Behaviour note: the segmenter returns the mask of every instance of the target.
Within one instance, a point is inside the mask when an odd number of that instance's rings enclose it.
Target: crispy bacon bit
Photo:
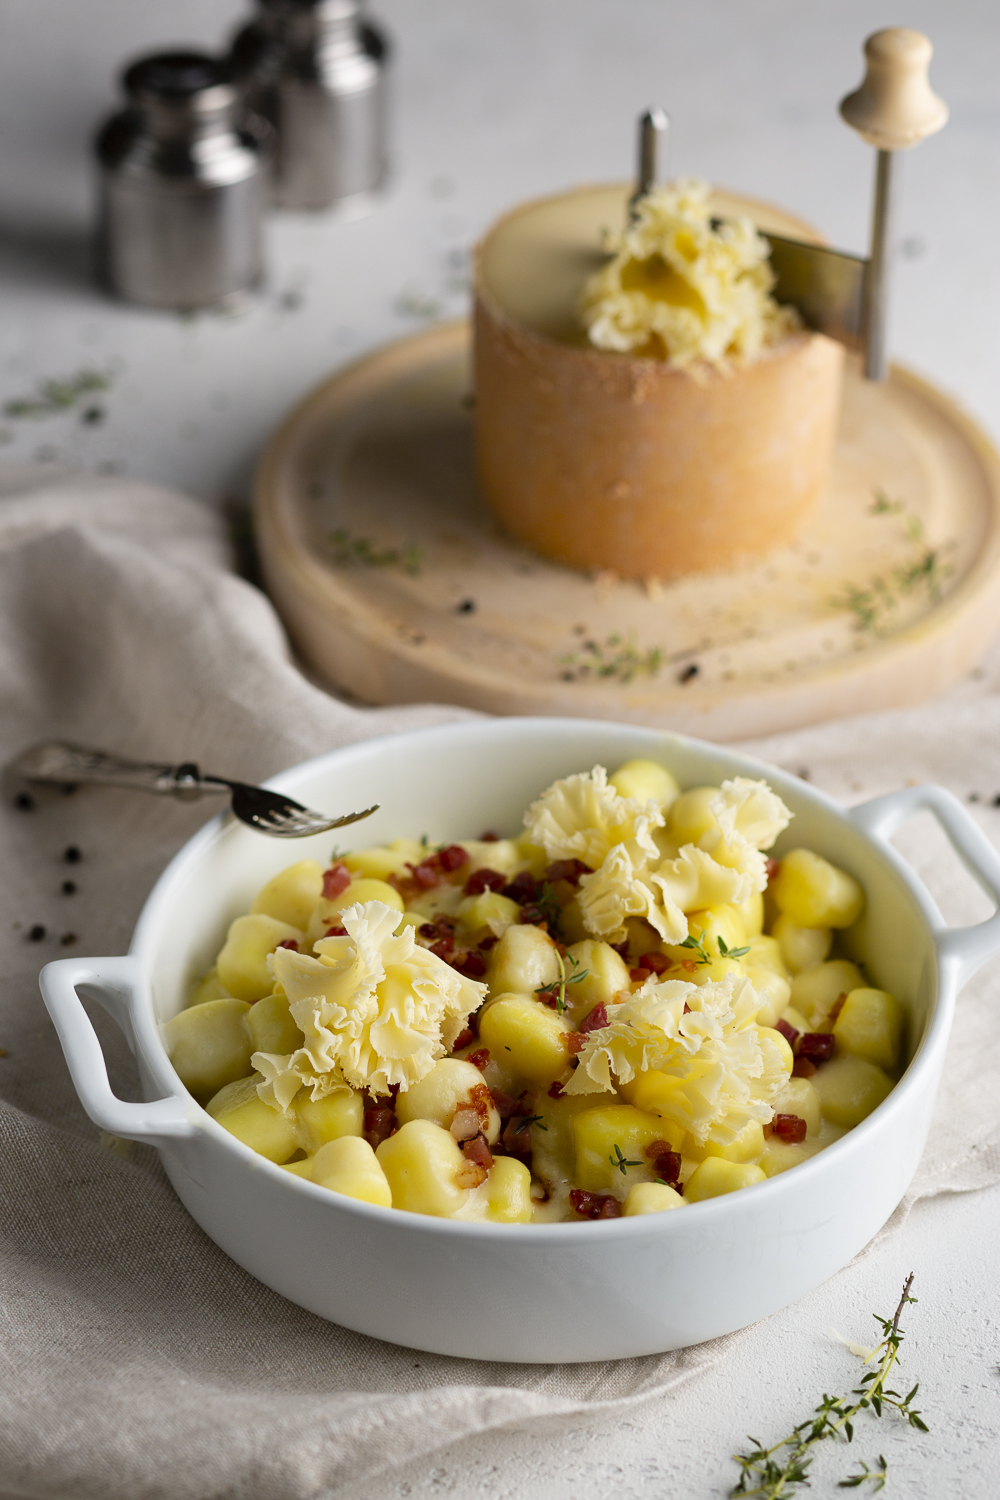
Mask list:
[[[507,1152],[515,1156],[528,1157],[531,1153],[531,1135],[529,1121],[531,1116],[518,1113],[511,1116],[506,1124],[501,1138],[503,1146]]]
[[[475,1035],[473,1031],[470,1027],[466,1027],[456,1038],[452,1047],[452,1052],[457,1052],[472,1044],[475,1039]]]
[[[450,1132],[454,1139],[460,1143],[480,1134],[481,1130],[481,1123],[479,1113],[472,1104],[458,1106],[450,1127]]]
[[[487,970],[486,962],[480,953],[473,951],[456,952],[450,961],[451,966],[466,977],[476,980],[482,979]]]
[[[780,861],[768,856],[766,860],[766,872],[768,884],[774,879],[780,868]]]
[[[586,1034],[605,1027],[609,1024],[605,1003],[600,1003],[579,1023],[578,1033]]]
[[[347,936],[346,928],[336,923],[325,930],[324,937],[332,937]]]
[[[762,1126],[762,1133],[765,1139],[769,1139],[773,1134],[773,1124],[770,1121]]]
[[[486,891],[494,892],[502,891],[507,882],[507,877],[500,873],[488,867],[482,867],[471,874],[465,884],[465,891],[467,895],[472,896],[481,894]]]
[[[414,866],[411,862],[406,865],[411,872],[411,876],[416,885],[424,890],[434,889],[441,881],[441,869],[434,856],[433,856]]]
[[[551,1084],[547,1092],[550,1098],[558,1099],[564,1096],[564,1087],[560,1082],[556,1081]]]
[[[298,944],[296,940],[289,939],[281,942],[276,946],[281,949],[286,949],[298,952],[299,950]]]
[[[582,1052],[589,1038],[585,1033],[578,1031],[572,1031],[565,1034],[565,1040],[570,1054],[574,1055]]]
[[[470,857],[466,849],[459,844],[452,844],[441,849],[436,856],[440,864],[440,868],[447,873],[451,873],[463,867],[469,863]]]
[[[816,1065],[807,1057],[799,1055],[795,1059],[791,1077],[808,1078],[813,1076],[816,1071]]]
[[[453,936],[449,934],[443,937],[431,945],[429,951],[436,956],[446,962],[450,962],[454,953],[455,946]]]
[[[774,1135],[786,1143],[798,1143],[805,1140],[807,1132],[806,1121],[793,1114],[779,1114],[775,1115],[772,1123]]]
[[[513,1098],[501,1090],[491,1088],[490,1093],[493,1104],[500,1116],[501,1120],[506,1121],[517,1110],[517,1103]]]
[[[639,965],[654,974],[659,975],[665,972],[671,965],[669,958],[661,953],[651,952],[640,956]]]
[[[480,1120],[481,1129],[485,1132],[489,1126],[492,1112],[492,1096],[489,1088],[484,1082],[472,1086],[469,1091],[469,1097],[472,1107],[476,1110]]]
[[[480,1186],[487,1178],[487,1171],[476,1162],[464,1160],[455,1175],[455,1181],[457,1186],[464,1189],[471,1189]]]
[[[691,1008],[689,1004],[685,1001],[682,1014],[687,1014],[691,1012]]]
[[[487,952],[495,946],[499,939],[496,935],[491,933],[480,941],[477,945],[482,952]]]
[[[351,872],[342,861],[338,861],[324,872],[322,894],[325,899],[331,900],[342,894],[351,883]]]
[[[484,1071],[490,1060],[490,1054],[488,1050],[484,1048],[469,1054],[466,1060],[470,1062],[481,1071]]]
[[[484,1136],[481,1133],[463,1142],[462,1149],[466,1159],[482,1169],[485,1174],[489,1172],[493,1164],[493,1158],[488,1144]]]
[[[629,962],[628,951],[629,944],[627,939],[619,944],[612,944],[610,945],[619,955],[626,964]]]
[[[427,922],[420,925],[418,929],[418,935],[422,936],[429,939],[436,939],[438,935],[438,928],[437,923]]]
[[[578,1189],[572,1189],[569,1194],[571,1206],[580,1217],[594,1220],[621,1217],[622,1207],[619,1201],[612,1195],[597,1194]]]
[[[644,1153],[652,1162],[657,1175],[671,1186],[678,1187],[682,1159],[680,1153],[673,1150],[668,1142],[658,1139],[647,1146]]]
[[[553,882],[564,880],[573,885],[577,884],[582,875],[591,873],[590,867],[576,858],[556,861],[548,866],[545,873],[546,880]]]
[[[558,1009],[558,989],[551,989],[536,991],[536,998],[542,1003],[552,1009]]]
[[[790,1047],[794,1047],[800,1035],[799,1031],[782,1018],[776,1021],[774,1029],[778,1031],[785,1039],[788,1043]]]
[[[480,836],[480,842],[494,843],[500,841],[500,835],[492,830],[486,830]]]
[[[363,1129],[364,1137],[374,1149],[393,1134],[397,1126],[396,1118],[393,1109],[382,1106],[366,1109],[364,1114]]]
[[[847,999],[847,992],[842,992],[838,997],[831,1009],[827,1018],[828,1022],[831,1026],[835,1023]]]
[[[833,1057],[835,1039],[833,1033],[806,1033],[799,1040],[798,1051],[799,1057],[805,1057],[817,1064],[828,1061]]]
[[[528,905],[537,901],[539,894],[539,889],[535,880],[528,871],[520,871],[503,889],[502,894],[522,906]]]
[[[644,983],[650,976],[651,970],[643,966],[632,968],[629,972],[630,979],[633,983],[640,984]]]

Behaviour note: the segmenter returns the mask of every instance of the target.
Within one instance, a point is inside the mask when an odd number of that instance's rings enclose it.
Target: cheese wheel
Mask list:
[[[520,206],[490,229],[477,251],[475,321],[476,450],[481,486],[494,513],[514,537],[546,556],[578,568],[610,570],[623,577],[664,579],[730,568],[759,558],[794,539],[825,485],[837,429],[844,348],[822,335],[804,331],[790,334],[747,365],[692,374],[651,358],[600,351],[590,346],[575,311],[586,279],[603,262],[602,230],[625,221],[627,187],[590,187]],[[761,227],[814,240],[815,232],[773,209],[717,194],[712,201],[720,213],[748,212]]]

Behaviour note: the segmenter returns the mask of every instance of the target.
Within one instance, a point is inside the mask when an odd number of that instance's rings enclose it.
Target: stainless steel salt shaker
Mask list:
[[[94,143],[100,170],[99,253],[103,278],[112,291],[126,300],[151,307],[183,311],[221,305],[258,284],[262,275],[262,224],[266,198],[260,139],[235,123],[241,104],[226,64],[197,52],[156,54],[137,61],[122,74],[129,106],[106,122]]]
[[[387,80],[388,44],[382,33],[362,16],[361,0],[258,0],[259,17],[235,36],[230,59],[233,76],[242,83],[247,110],[263,117],[274,130],[274,199],[285,209],[318,211],[334,208],[348,216],[367,212],[387,176]]]

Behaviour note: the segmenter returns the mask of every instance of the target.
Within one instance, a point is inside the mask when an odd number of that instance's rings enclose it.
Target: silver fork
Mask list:
[[[230,792],[233,815],[249,826],[272,837],[297,838],[328,831],[360,821],[378,810],[378,805],[335,818],[311,810],[286,795],[214,775],[202,774],[193,761],[176,765],[132,761],[114,754],[62,742],[48,742],[28,748],[9,765],[8,771],[27,780],[67,784],[94,783],[147,791],[184,800],[195,800],[205,793]]]

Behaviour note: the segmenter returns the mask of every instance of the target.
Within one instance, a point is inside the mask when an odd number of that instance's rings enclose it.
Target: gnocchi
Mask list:
[[[334,857],[328,867],[304,859],[275,874],[230,926],[213,966],[192,985],[190,1004],[162,1028],[173,1066],[217,1126],[289,1174],[363,1204],[470,1222],[525,1224],[658,1214],[755,1185],[804,1161],[862,1121],[889,1093],[907,1056],[907,1012],[900,999],[870,983],[841,936],[862,916],[866,896],[854,877],[812,850],[792,846],[780,861],[767,855],[792,816],[767,784],[744,779],[681,790],[667,766],[634,759],[608,775],[601,767],[556,781],[528,809],[522,834],[437,845],[408,838]]]

